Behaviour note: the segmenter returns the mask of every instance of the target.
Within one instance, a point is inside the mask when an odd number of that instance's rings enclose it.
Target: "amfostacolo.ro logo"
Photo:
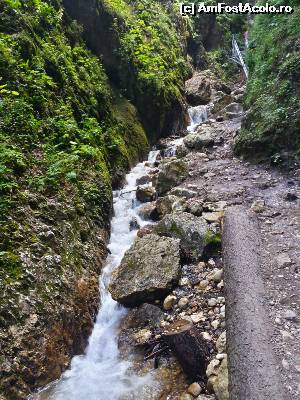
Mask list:
[[[190,15],[195,16],[198,14],[256,14],[291,14],[294,10],[292,6],[286,5],[279,5],[277,6],[267,3],[263,5],[253,5],[249,3],[239,3],[236,5],[229,5],[225,3],[219,3],[215,5],[207,5],[203,2],[199,3],[180,3],[180,13],[182,16],[186,16]]]

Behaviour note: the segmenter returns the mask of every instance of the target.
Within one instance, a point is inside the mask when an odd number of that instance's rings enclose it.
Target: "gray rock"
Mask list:
[[[139,208],[137,212],[140,217],[144,220],[151,220],[155,221],[159,219],[158,213],[156,207],[156,202],[151,202],[144,205],[140,208]]]
[[[138,186],[136,193],[136,197],[138,201],[143,202],[150,202],[154,200],[155,199],[156,191],[154,187],[150,186]]]
[[[141,177],[136,180],[136,185],[138,186],[147,184],[151,182],[152,181],[152,177],[150,175],[146,175]]]
[[[131,307],[149,301],[151,302],[164,297],[173,287],[179,281],[180,275],[180,261],[179,240],[171,238],[163,237],[154,234],[150,234],[141,238],[137,238],[133,245],[126,253],[119,267],[113,272],[111,282],[109,289],[114,299],[123,305]]]
[[[133,217],[129,224],[130,231],[136,230],[140,228],[139,224],[136,217]]]
[[[284,268],[290,266],[292,262],[288,254],[282,253],[276,257],[276,262],[279,268]]]
[[[185,86],[185,90],[188,103],[193,106],[202,105],[208,104],[210,102],[212,93],[211,82],[209,78],[204,76],[200,73],[195,73],[192,78],[186,81]]]
[[[171,195],[174,195],[180,197],[185,197],[186,199],[190,199],[196,197],[198,192],[184,188],[176,187],[171,190]]]
[[[167,162],[162,165],[161,170],[158,174],[157,181],[157,190],[160,195],[164,195],[171,189],[179,184],[185,179],[187,178],[188,174],[188,168],[186,163],[182,160],[172,160]]]
[[[198,199],[189,199],[186,204],[186,211],[196,216],[201,216],[203,211],[203,201]]]
[[[285,319],[293,321],[297,319],[297,315],[296,312],[295,312],[292,310],[287,310],[285,313],[284,317]]]
[[[210,132],[209,131],[204,133],[203,132],[197,133],[192,133],[186,136],[184,140],[184,144],[187,148],[195,150],[201,150],[206,147],[212,146],[214,144],[214,140]]]
[[[157,225],[154,229],[157,233],[164,236],[168,236],[180,239],[180,245],[187,258],[197,261],[202,257],[205,246],[208,244],[211,232],[207,223],[203,218],[194,216],[191,214],[184,212],[174,212],[174,213],[166,215]]]
[[[167,195],[169,196],[165,196],[158,199],[156,203],[156,207],[159,217],[159,218],[163,218],[166,215],[172,212],[173,208],[173,205],[178,201],[180,201],[180,198],[176,196],[172,195]]]

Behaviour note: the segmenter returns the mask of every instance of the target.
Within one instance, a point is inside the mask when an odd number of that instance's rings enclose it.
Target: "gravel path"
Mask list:
[[[298,399],[300,395],[300,248],[300,171],[296,166],[288,172],[283,172],[273,169],[266,165],[253,165],[233,156],[232,145],[235,136],[240,127],[240,119],[229,121],[212,123],[218,132],[217,145],[204,151],[189,153],[186,157],[189,163],[190,171],[190,176],[184,185],[188,187],[197,186],[209,202],[226,201],[228,205],[244,205],[257,214],[259,220],[263,243],[263,274],[265,283],[268,312],[272,328],[272,335],[271,340],[277,358],[277,362],[287,394],[292,399]]]

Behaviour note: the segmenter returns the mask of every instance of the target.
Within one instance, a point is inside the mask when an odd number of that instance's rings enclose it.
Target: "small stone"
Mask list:
[[[202,280],[201,282],[200,280],[199,287],[201,289],[206,289],[209,284],[209,281],[207,280]]]
[[[220,323],[220,321],[219,320],[215,320],[211,322],[211,325],[214,330],[215,330],[219,327]]]
[[[191,316],[191,320],[194,322],[192,323],[199,323],[201,321],[205,320],[203,313],[204,312],[200,312],[196,314],[192,314]]]
[[[282,335],[283,339],[284,342],[289,343],[294,341],[294,336],[289,333],[289,332],[283,330],[281,331],[280,331]]]
[[[182,394],[181,394],[179,398],[179,400],[192,400],[193,398],[190,394],[186,393]]]
[[[222,280],[221,279],[220,283],[217,284],[217,286],[220,290],[221,289],[224,287],[224,281]]]
[[[207,377],[210,377],[211,375],[215,375],[217,370],[217,368],[220,364],[220,360],[214,359],[209,363],[209,364],[207,368],[206,373]]]
[[[179,300],[178,304],[179,308],[183,309],[186,308],[189,302],[189,299],[187,297],[183,297]]]
[[[211,277],[212,280],[217,283],[221,282],[223,278],[223,270],[219,269],[215,269]]]
[[[213,298],[209,298],[211,299],[208,299],[207,303],[209,307],[215,307],[217,304],[217,299]]]
[[[212,259],[211,258],[208,262],[208,265],[211,267],[215,267],[215,265],[216,265],[214,260]]]
[[[256,213],[262,213],[265,209],[265,201],[263,200],[256,200],[252,203],[251,208],[251,210],[255,212]]]
[[[163,303],[163,306],[164,310],[168,311],[169,310],[173,308],[173,307],[177,302],[177,297],[173,295],[170,295],[166,297]]]
[[[134,333],[134,338],[137,343],[141,345],[146,344],[148,342],[152,335],[152,332],[149,330],[147,329],[143,329],[141,330],[135,334]]]
[[[179,282],[179,286],[188,286],[190,283],[189,279],[186,277],[182,278],[181,278]]]
[[[212,341],[212,339],[211,335],[207,332],[202,332],[201,335],[202,336],[204,340],[211,341]]]
[[[276,257],[276,262],[278,267],[280,268],[284,268],[290,266],[292,262],[288,254],[284,253],[283,253]]]
[[[193,383],[189,386],[187,392],[188,390],[188,393],[195,397],[199,396],[202,391],[202,389],[200,385],[196,382]]]
[[[292,310],[287,310],[285,313],[284,318],[288,320],[295,321],[297,317],[297,314]]]
[[[216,355],[216,359],[221,361],[222,360],[226,357],[226,353],[221,353]]]
[[[285,370],[289,370],[290,367],[288,362],[284,359],[282,361],[282,365]]]
[[[282,324],[281,323],[281,319],[278,317],[275,318],[275,323],[278,325]]]

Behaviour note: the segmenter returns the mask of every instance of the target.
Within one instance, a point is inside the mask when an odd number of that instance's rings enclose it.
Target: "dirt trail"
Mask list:
[[[268,312],[273,329],[271,340],[286,390],[290,395],[291,399],[299,398],[300,392],[300,245],[300,193],[300,171],[296,168],[288,172],[281,172],[271,168],[267,165],[253,165],[235,157],[232,150],[233,140],[241,125],[240,118],[229,121],[217,122],[209,122],[217,133],[214,141],[219,144],[199,152],[191,152],[185,157],[188,161],[191,175],[183,185],[187,187],[196,186],[208,202],[226,201],[228,205],[245,205],[258,215],[263,242],[263,274],[265,283]]]

